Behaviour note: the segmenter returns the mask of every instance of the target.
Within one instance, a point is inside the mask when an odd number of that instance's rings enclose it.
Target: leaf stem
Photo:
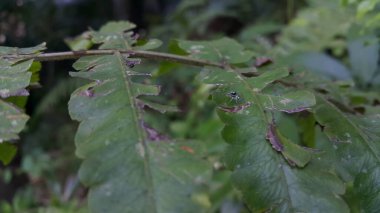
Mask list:
[[[117,52],[123,55],[128,55],[133,58],[142,58],[160,61],[167,61],[190,65],[203,67],[204,66],[218,67],[219,68],[225,69],[229,66],[224,63],[219,63],[206,60],[192,58],[187,56],[178,55],[153,51],[135,50],[121,50],[105,49],[100,50],[92,50],[72,51],[45,53],[30,55],[26,55],[18,54],[1,56],[4,58],[15,59],[32,59],[36,61],[50,61],[71,60],[86,56],[105,55],[112,55]],[[296,87],[299,85],[281,80],[277,80],[275,81],[289,87]]]
[[[211,66],[215,67],[224,68],[225,64],[221,63],[217,63],[205,60],[191,58],[186,56],[182,56],[173,54],[157,52],[153,51],[133,50],[114,50],[108,49],[110,50],[104,49],[106,50],[94,50],[74,51],[58,52],[48,53],[44,53],[36,55],[8,55],[3,57],[10,58],[33,59],[37,61],[50,61],[67,60],[76,59],[84,56],[101,55],[111,55],[116,53],[114,52],[119,52],[124,55],[126,54],[131,56],[129,57],[145,58],[147,59],[168,61],[197,66]]]
[[[138,142],[143,148],[145,154],[143,155],[144,161],[144,168],[146,175],[146,179],[148,186],[148,195],[151,203],[150,208],[150,212],[156,213],[156,203],[153,188],[154,188],[152,170],[149,160],[150,156],[145,135],[141,127],[141,123],[142,119],[136,101],[135,95],[132,91],[132,83],[130,78],[125,71],[128,70],[126,66],[123,62],[123,58],[120,53],[115,51],[115,55],[119,63],[121,74],[124,79],[124,84],[131,109],[135,127],[135,130],[137,133],[139,141]]]

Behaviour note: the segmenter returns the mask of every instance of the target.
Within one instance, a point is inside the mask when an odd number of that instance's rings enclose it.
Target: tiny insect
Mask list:
[[[231,101],[233,101],[238,102],[240,100],[240,96],[238,95],[236,91],[232,91],[228,93],[227,92],[227,96],[231,98],[230,102]]]

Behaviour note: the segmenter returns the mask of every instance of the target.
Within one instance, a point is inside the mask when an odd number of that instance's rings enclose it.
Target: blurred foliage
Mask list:
[[[323,78],[337,80],[341,87],[352,87],[357,88],[345,102],[356,110],[376,111],[379,104],[378,90],[380,91],[379,39],[380,7],[379,0],[289,0],[285,1],[247,0],[183,0],[137,1],[124,1],[126,15],[140,27],[137,31],[143,39],[147,37],[157,37],[165,42],[161,50],[184,55],[174,39],[201,40],[219,38],[226,35],[236,38],[257,57],[262,56],[270,57],[280,64],[292,64],[299,69],[311,70],[312,74]],[[67,80],[67,70],[71,70],[70,63],[60,62],[54,64],[49,62],[42,70],[40,83],[42,88],[32,89],[25,111],[32,116],[20,138],[18,158],[8,167],[0,167],[0,187],[9,190],[11,196],[0,197],[0,212],[24,212],[51,213],[60,212],[87,212],[85,205],[86,188],[80,185],[76,177],[79,161],[74,154],[74,135],[78,125],[68,117],[67,104],[71,92],[85,81]],[[229,181],[231,172],[225,168],[223,156],[226,145],[222,140],[220,133],[223,125],[215,113],[215,105],[208,95],[213,88],[202,83],[197,76],[199,68],[180,66],[174,63],[164,62],[159,64],[143,61],[150,70],[144,70],[152,73],[153,81],[163,86],[163,97],[155,98],[161,102],[179,106],[181,112],[164,115],[149,111],[145,118],[154,128],[166,133],[173,138],[188,139],[203,142],[207,152],[204,157],[213,165],[211,181],[197,194],[192,198],[211,212],[231,213],[248,211],[241,201],[241,194],[234,190]],[[122,17],[115,9],[115,2],[90,0],[2,0],[0,4],[0,44],[6,46],[26,46],[46,41],[50,50],[58,51],[67,50],[66,43],[72,49],[85,49],[91,46],[88,40],[75,37],[88,27],[95,29],[109,20]],[[302,131],[298,134],[295,130],[287,131],[296,122],[308,119],[308,123],[315,122],[313,117],[307,118],[300,116],[297,121],[288,117],[281,119],[280,127],[287,137],[299,142],[304,138],[322,137],[316,132]],[[141,12],[138,16],[133,14],[131,8]],[[374,91],[371,96],[363,91]],[[308,138],[302,141],[312,143]]]

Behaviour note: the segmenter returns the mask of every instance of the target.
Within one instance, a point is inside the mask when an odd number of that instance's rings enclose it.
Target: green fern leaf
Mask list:
[[[138,35],[134,34],[132,30],[137,26],[131,22],[125,21],[119,21],[117,22],[110,22],[101,27],[98,31],[91,31],[90,34],[92,42],[96,44],[101,44],[99,48],[102,49],[113,49],[128,50],[132,49],[139,50],[148,50],[155,49],[161,46],[162,42],[157,39],[151,39],[145,42],[138,42]],[[85,42],[90,40],[83,38],[78,41]],[[87,44],[88,46],[91,44]]]
[[[243,197],[251,210],[255,212],[269,211],[280,212],[349,212],[348,207],[340,196],[345,193],[345,187],[337,176],[326,170],[321,170],[318,161],[312,159],[312,154],[298,145],[283,137],[276,126],[270,111],[284,111],[288,113],[293,113],[305,110],[315,105],[315,98],[312,92],[304,91],[298,91],[277,95],[261,93],[254,88],[258,84],[268,86],[274,79],[255,77],[248,78],[233,70],[224,70],[217,68],[207,68],[206,74],[201,77],[208,83],[219,85],[213,94],[213,99],[219,106],[219,116],[225,124],[222,134],[226,142],[230,144],[226,152],[225,160],[228,167],[233,170],[232,179],[235,186],[243,193]],[[297,167],[305,167],[301,169]]]
[[[97,43],[101,43],[100,49],[131,49],[132,45],[136,44],[136,40],[132,38],[133,32],[129,31],[136,27],[136,25],[130,22],[126,21],[122,21],[118,22],[110,22],[105,25],[101,27],[99,31],[95,31],[91,32],[92,42]]]
[[[349,202],[352,209],[358,209],[358,212],[379,212],[380,210],[380,145],[380,114],[376,114],[369,116],[353,116],[344,113],[323,96],[317,97],[317,104],[314,109],[317,121],[323,126],[324,132],[333,144],[335,152],[334,153],[337,158],[334,162],[338,165],[335,165],[340,175],[344,180],[352,185],[350,191],[349,195],[353,200]]]
[[[28,96],[29,92],[25,89],[32,82],[36,82],[36,72],[39,69],[32,65],[34,60],[24,60],[16,59],[17,56],[25,56],[39,54],[39,52],[45,49],[45,44],[42,44],[35,47],[25,48],[0,47],[0,145],[0,159],[5,164],[9,163],[15,153],[16,148],[11,144],[1,144],[1,143],[18,139],[18,134],[24,127],[29,117],[20,109],[14,104],[12,104],[10,98],[21,96]],[[16,103],[17,99],[13,99],[12,101]],[[31,79],[33,74],[35,79]]]
[[[92,80],[94,81],[78,89],[73,93],[69,105],[69,111],[72,118],[81,122],[75,138],[77,148],[75,153],[84,160],[79,172],[80,180],[91,189],[88,196],[89,206],[92,212],[131,212],[136,213],[155,212],[159,213],[182,212],[199,212],[202,208],[192,200],[191,196],[197,184],[202,183],[208,176],[208,166],[203,161],[196,157],[200,152],[195,143],[185,142],[170,142],[143,123],[140,95],[157,95],[159,91],[159,86],[140,84],[132,81],[132,73],[126,65],[125,57],[118,53],[113,54],[115,55],[83,57],[74,64],[75,69],[82,71],[70,74],[74,76]],[[172,110],[171,106],[167,108],[161,105],[156,105],[152,108],[158,108],[162,111]]]
[[[229,38],[222,38],[217,40],[211,41],[191,41],[179,40],[179,47],[186,51],[186,52],[190,54],[190,57],[212,61],[222,63],[234,64],[243,63],[249,61],[253,56],[253,52],[246,50],[245,51],[243,46],[234,40]]]

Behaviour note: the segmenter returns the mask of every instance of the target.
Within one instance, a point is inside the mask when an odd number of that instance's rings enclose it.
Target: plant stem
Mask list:
[[[185,56],[158,52],[153,51],[133,50],[84,50],[82,51],[69,51],[63,52],[43,53],[36,55],[11,55],[3,56],[4,58],[19,59],[33,59],[37,61],[49,61],[70,60],[77,59],[84,56],[107,55],[112,55],[118,52],[124,55],[128,55],[133,58],[143,58],[161,61],[163,60],[196,66],[207,66],[218,67],[224,69],[229,65],[221,63],[212,62],[207,60],[196,59]],[[275,81],[281,83],[285,86],[294,87],[298,85],[280,80]]]
[[[111,55],[116,52],[120,52],[122,54],[126,54],[131,56],[129,57],[143,58],[155,60],[161,60],[168,61],[197,66],[210,66],[224,68],[226,64],[212,62],[205,60],[191,58],[189,57],[172,54],[151,51],[133,50],[87,50],[85,51],[72,51],[62,52],[48,53],[44,53],[37,55],[29,56],[31,55],[9,55],[5,57],[10,58],[18,58],[33,59],[37,61],[52,61],[65,60],[76,59],[84,56],[101,55]]]

